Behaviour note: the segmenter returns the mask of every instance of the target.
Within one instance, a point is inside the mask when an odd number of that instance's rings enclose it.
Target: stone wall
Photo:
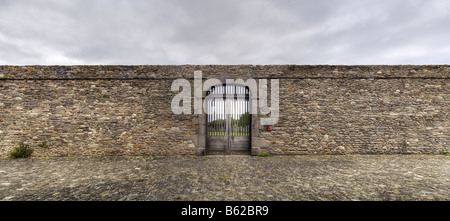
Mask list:
[[[204,115],[174,115],[170,107],[172,98],[179,93],[170,91],[174,79],[184,78],[193,83],[194,71],[202,71],[204,80],[209,78],[228,79],[280,79],[280,117],[272,131],[265,131],[259,121],[262,115],[253,115],[252,142],[252,154],[267,152],[273,154],[370,154],[441,153],[450,149],[450,66],[348,66],[246,65],[204,65],[148,66],[0,66],[0,156],[5,157],[10,150],[21,142],[29,144],[34,150],[33,156],[120,155],[161,155],[202,154],[205,148],[204,135]],[[43,142],[47,142],[48,148],[38,147]]]

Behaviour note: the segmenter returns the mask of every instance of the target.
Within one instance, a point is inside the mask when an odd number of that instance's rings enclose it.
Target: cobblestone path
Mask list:
[[[0,200],[25,201],[61,200],[84,201],[124,200],[175,201],[208,200],[293,201],[327,201],[340,200],[349,201],[360,200],[364,201],[431,200],[450,201],[450,157],[441,155],[335,155],[331,156],[275,156],[266,158],[247,156],[211,156],[199,157],[193,156],[171,157],[99,157],[10,159],[0,159]]]

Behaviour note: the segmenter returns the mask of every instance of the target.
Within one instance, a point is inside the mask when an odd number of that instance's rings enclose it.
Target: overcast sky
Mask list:
[[[369,64],[450,64],[450,1],[446,0],[366,0],[331,0],[327,1],[313,0],[279,0],[275,1],[263,0],[246,1],[190,0],[179,1],[165,0],[156,1],[142,0],[71,0],[0,0],[0,65],[107,64],[240,64],[339,64],[344,65]]]

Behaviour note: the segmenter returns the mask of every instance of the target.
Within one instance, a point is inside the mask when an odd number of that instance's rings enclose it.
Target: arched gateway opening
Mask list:
[[[249,87],[235,84],[224,84],[211,87],[207,92],[206,103],[206,154],[250,154],[251,148],[251,112],[249,103],[249,96],[250,92]]]

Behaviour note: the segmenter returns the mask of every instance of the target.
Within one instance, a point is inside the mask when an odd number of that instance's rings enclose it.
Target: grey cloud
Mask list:
[[[70,1],[12,1],[0,0],[0,64],[14,65],[31,64],[445,64],[450,56],[450,48],[448,42],[450,31],[447,27],[450,22],[450,2],[435,0],[423,1],[371,1],[367,0],[353,1],[344,0],[326,1],[293,1],[288,0],[274,1],[265,0],[243,1],[212,1],[208,0],[174,1],[146,1],[142,0],[90,1],[86,0]]]

